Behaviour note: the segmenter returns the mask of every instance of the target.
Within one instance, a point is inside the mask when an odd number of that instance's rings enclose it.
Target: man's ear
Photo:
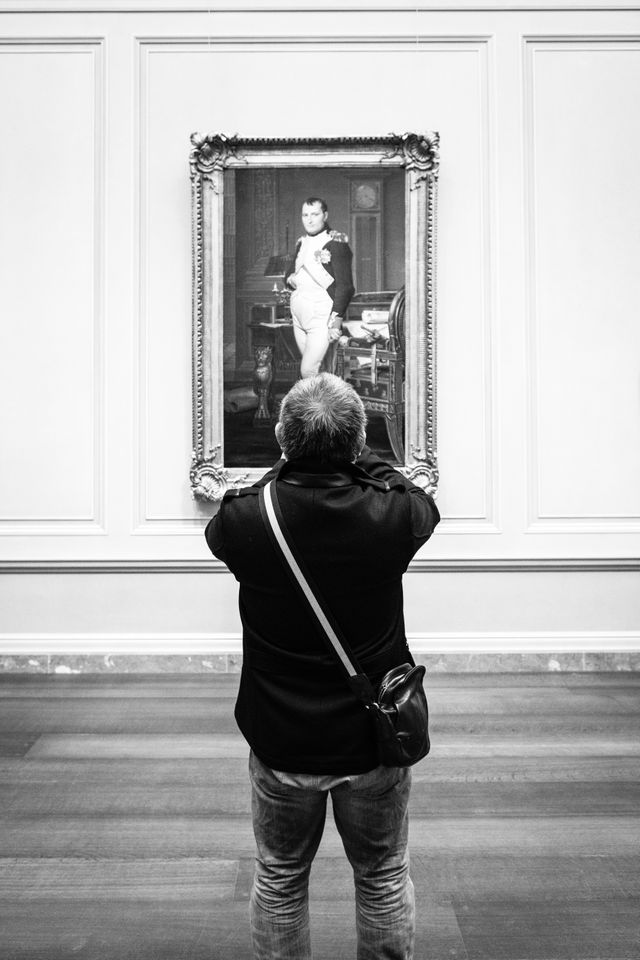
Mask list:
[[[282,424],[279,422],[277,422],[275,428],[275,433],[276,439],[282,450],[281,438],[282,432]]]

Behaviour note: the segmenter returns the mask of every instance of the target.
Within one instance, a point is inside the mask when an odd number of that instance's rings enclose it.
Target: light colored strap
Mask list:
[[[298,564],[288,545],[276,515],[272,497],[272,480],[264,487],[266,512],[274,534],[283,554],[308,602],[335,649],[338,656],[350,677],[356,676],[357,672],[335,632]]]

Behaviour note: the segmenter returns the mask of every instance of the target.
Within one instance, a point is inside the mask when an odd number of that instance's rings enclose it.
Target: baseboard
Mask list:
[[[25,633],[21,634],[0,634],[0,672],[81,673],[101,672],[124,673],[180,672],[199,673],[230,673],[239,671],[242,661],[241,635],[230,633],[185,633],[181,634],[121,633],[99,634]],[[524,672],[620,670],[640,670],[640,632],[620,631],[616,632],[570,632],[409,634],[409,642],[415,658],[437,672]]]

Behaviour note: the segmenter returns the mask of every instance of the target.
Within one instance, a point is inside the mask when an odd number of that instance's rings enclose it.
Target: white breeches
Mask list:
[[[333,305],[331,298],[317,284],[310,297],[307,291],[297,289],[292,292],[290,304],[293,321],[293,332],[301,357],[300,373],[302,378],[314,376],[318,374],[329,345],[329,331],[328,324]]]

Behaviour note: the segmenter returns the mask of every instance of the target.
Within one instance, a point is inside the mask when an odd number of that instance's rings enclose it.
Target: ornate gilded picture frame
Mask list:
[[[439,159],[437,133],[390,135],[381,137],[326,139],[245,139],[234,135],[193,133],[190,157],[193,237],[193,456],[190,477],[194,498],[219,501],[228,489],[253,483],[280,457],[273,433],[281,397],[300,375],[300,347],[287,279],[300,248],[301,208],[323,211],[327,234],[351,260],[354,291],[321,367],[347,379],[362,397],[369,421],[368,444],[432,494],[437,493],[438,475],[436,444],[436,200]],[[327,247],[315,255],[325,267],[331,256]]]

